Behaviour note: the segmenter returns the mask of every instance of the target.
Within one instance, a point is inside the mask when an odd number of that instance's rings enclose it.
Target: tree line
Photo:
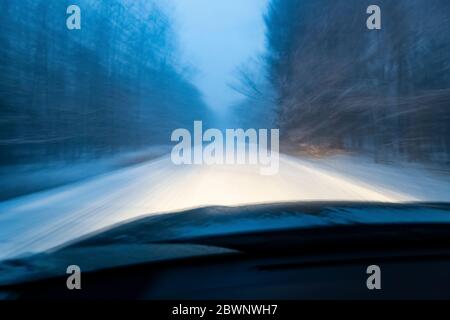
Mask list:
[[[9,164],[97,156],[147,146],[151,144],[169,144],[171,131],[177,127],[191,125],[193,120],[205,117],[206,108],[197,89],[193,86],[178,59],[176,38],[171,17],[160,1],[152,0],[121,1],[78,0],[77,5],[81,8],[82,29],[69,31],[66,26],[67,8],[72,2],[64,0],[14,0],[0,2],[0,19],[2,26],[0,38],[0,164]]]
[[[375,1],[355,0],[271,0],[265,19],[267,30],[267,53],[263,59],[266,66],[266,79],[273,89],[278,122],[283,140],[298,148],[341,149],[371,154],[378,159],[389,160],[429,161],[449,165],[450,155],[450,2],[446,0],[381,0]],[[368,30],[366,23],[368,6],[377,4],[381,10],[381,30]]]

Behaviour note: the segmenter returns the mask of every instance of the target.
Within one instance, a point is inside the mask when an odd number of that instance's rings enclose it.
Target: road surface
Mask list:
[[[159,214],[207,205],[236,205],[290,201],[339,200],[397,202],[422,201],[448,201],[449,181],[440,179],[418,170],[384,166],[347,159],[304,160],[280,154],[279,174],[271,176],[261,175],[258,165],[185,165],[175,166],[168,156],[77,183],[0,203],[0,260],[47,250],[114,224],[146,215]]]

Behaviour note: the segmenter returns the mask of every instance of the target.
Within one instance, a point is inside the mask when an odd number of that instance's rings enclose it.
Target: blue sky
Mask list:
[[[196,71],[194,78],[195,83],[203,93],[205,101],[214,109],[221,110],[243,98],[227,86],[233,79],[237,67],[264,49],[264,29],[263,15],[266,9],[268,0],[172,0],[174,4],[176,27],[182,54],[184,60],[193,65]]]

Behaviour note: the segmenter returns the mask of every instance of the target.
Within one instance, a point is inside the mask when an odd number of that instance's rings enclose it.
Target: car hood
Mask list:
[[[425,224],[442,225],[450,225],[450,203],[396,204],[370,203],[336,203],[318,202],[316,203],[298,203],[263,205],[236,207],[206,207],[170,214],[146,217],[124,223],[72,242],[50,251],[19,259],[0,262],[0,286],[9,285],[65,275],[66,267],[73,264],[80,265],[83,271],[94,271],[118,267],[188,258],[241,253],[256,248],[266,250],[276,250],[293,243],[304,244],[324,239],[333,242],[339,237],[346,236],[348,241],[354,241],[363,234],[371,236],[367,229],[361,229],[362,226],[370,226],[421,225]],[[334,228],[347,227],[358,226],[358,233],[338,230]],[[252,240],[244,235],[260,234]],[[395,234],[395,228],[387,231]],[[269,239],[272,243],[262,243]]]
[[[311,229],[324,227],[363,224],[371,225],[382,224],[411,224],[428,223],[445,224],[450,223],[450,203],[423,203],[401,204],[367,203],[332,202],[315,202],[313,203],[296,203],[246,206],[236,207],[213,207],[199,208],[172,214],[152,216],[140,219],[116,226],[103,231],[84,240],[78,240],[75,246],[89,246],[102,244],[125,243],[146,243],[188,239],[198,237],[212,236],[288,229],[293,228]]]

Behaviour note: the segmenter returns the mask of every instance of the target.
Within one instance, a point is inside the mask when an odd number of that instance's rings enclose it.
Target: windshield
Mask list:
[[[248,0],[244,1],[208,0],[78,0],[73,2],[50,0],[5,0],[0,2],[0,19],[3,30],[0,34],[0,260],[7,260],[47,251],[121,223],[147,216],[153,216],[212,206],[238,207],[257,204],[351,202],[364,207],[364,203],[448,203],[450,187],[450,41],[448,28],[450,5],[449,1],[421,1],[399,0],[371,6],[360,0]],[[289,225],[291,221],[280,221],[276,218],[245,225],[246,230],[263,230],[267,227]],[[417,221],[429,211],[418,210],[401,221]],[[390,222],[390,213],[363,221]],[[223,231],[219,222],[206,231],[211,233]]]

